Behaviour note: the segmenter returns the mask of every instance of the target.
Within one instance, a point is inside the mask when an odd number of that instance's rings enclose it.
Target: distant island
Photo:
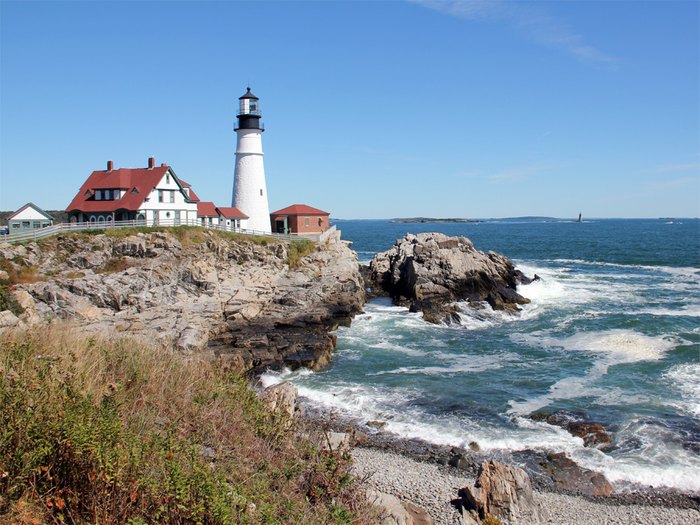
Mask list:
[[[396,218],[391,220],[391,222],[398,223],[478,223],[483,221],[476,219],[452,218],[436,218],[417,217],[413,218]]]

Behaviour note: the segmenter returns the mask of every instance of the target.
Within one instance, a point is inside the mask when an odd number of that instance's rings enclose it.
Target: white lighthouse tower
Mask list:
[[[248,228],[252,230],[271,233],[271,225],[264,169],[261,134],[264,130],[260,122],[259,100],[248,87],[246,93],[239,98],[239,111],[237,117],[237,124],[234,128],[237,134],[236,161],[235,167],[232,206],[239,209],[249,217]]]

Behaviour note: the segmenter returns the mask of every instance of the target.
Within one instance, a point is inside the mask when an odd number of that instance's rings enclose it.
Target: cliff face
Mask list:
[[[222,358],[258,371],[279,366],[320,368],[328,362],[335,341],[329,331],[361,310],[365,294],[355,254],[342,242],[333,242],[301,258],[297,267],[289,252],[299,248],[283,242],[253,240],[202,230],[192,230],[178,236],[168,232],[140,233],[122,238],[99,235],[70,235],[21,246],[0,245],[0,257],[5,259],[4,266],[17,273],[30,273],[32,282],[13,285],[12,292],[26,311],[21,316],[30,321],[58,318],[73,321],[78,329],[90,333],[121,332],[150,342],[157,341],[176,346],[185,351],[210,350]]]

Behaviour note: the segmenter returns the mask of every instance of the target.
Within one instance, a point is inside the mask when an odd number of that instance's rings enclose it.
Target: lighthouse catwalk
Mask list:
[[[259,100],[248,87],[246,93],[239,98],[239,109],[235,130],[237,134],[236,160],[235,167],[232,206],[239,209],[249,217],[248,224],[249,229],[267,233],[271,233],[271,225],[264,169],[261,134],[264,130],[260,122]]]

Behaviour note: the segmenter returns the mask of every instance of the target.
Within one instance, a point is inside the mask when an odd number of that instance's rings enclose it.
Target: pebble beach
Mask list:
[[[459,513],[451,503],[456,497],[459,489],[474,481],[457,470],[434,464],[425,463],[391,452],[369,448],[356,447],[352,452],[355,474],[366,482],[367,486],[395,496],[401,500],[411,502],[425,509],[433,519],[436,525],[458,525],[462,522]],[[662,505],[622,504],[609,504],[597,502],[581,497],[539,491],[535,491],[535,497],[546,511],[549,519],[543,523],[564,525],[700,525],[700,510],[696,508],[678,508]],[[513,525],[529,525],[524,523],[514,523]]]

